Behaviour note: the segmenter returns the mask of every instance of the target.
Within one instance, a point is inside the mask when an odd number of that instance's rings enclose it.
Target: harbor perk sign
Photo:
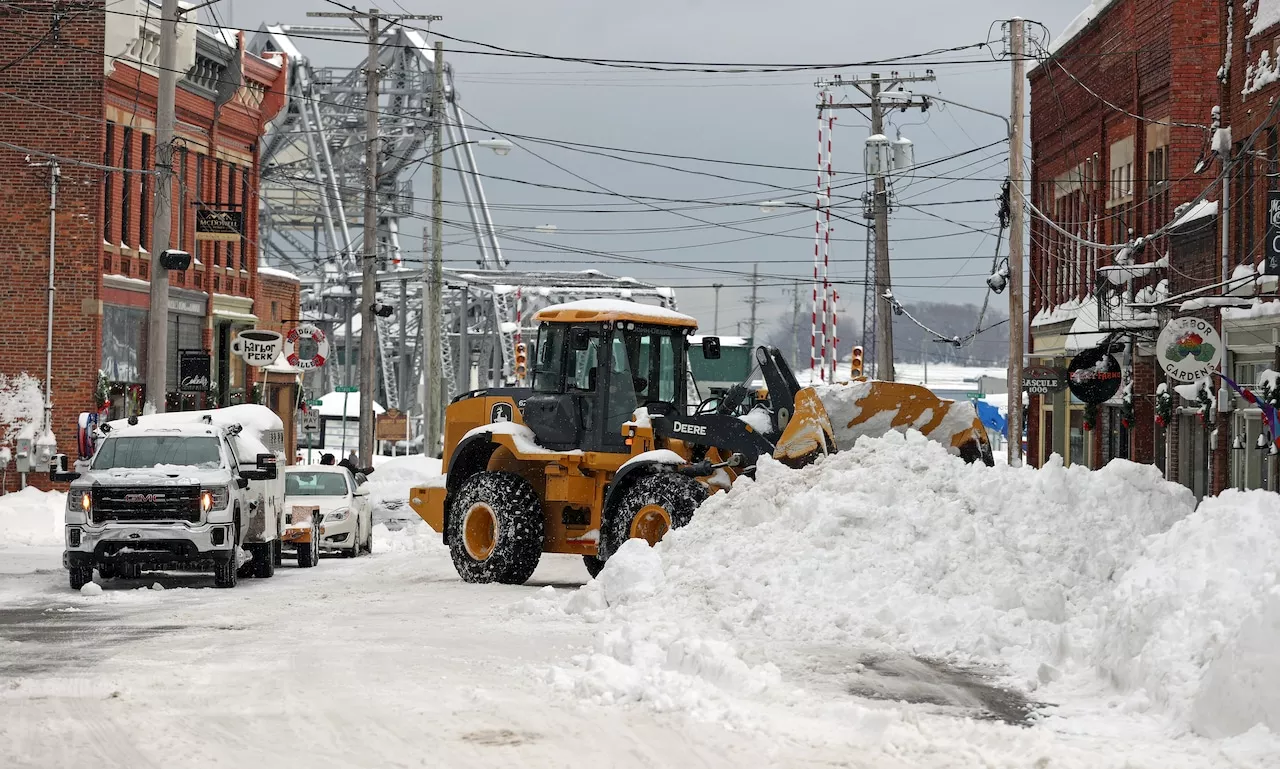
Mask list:
[[[1156,343],[1156,356],[1163,370],[1172,377],[1183,382],[1192,382],[1204,378],[1217,371],[1223,355],[1223,344],[1221,338],[1212,324],[1198,317],[1183,317],[1171,320],[1162,330]]]
[[[243,212],[216,209],[196,208],[196,241],[239,241],[243,230]]]

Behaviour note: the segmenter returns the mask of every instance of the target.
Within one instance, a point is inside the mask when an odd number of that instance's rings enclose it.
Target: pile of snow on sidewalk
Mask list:
[[[59,492],[43,492],[31,486],[20,491],[0,496],[0,547],[13,546],[34,546],[55,547],[61,545],[63,540],[66,494]]]
[[[593,652],[571,668],[553,671],[553,683],[597,702],[643,702],[660,709],[715,710],[715,702],[780,686],[781,672],[766,660],[790,650],[825,646],[872,652],[879,650],[999,665],[1018,688],[1032,689],[1066,677],[1093,682],[1100,671],[1130,693],[1129,709],[1154,706],[1181,718],[1203,701],[1205,715],[1194,726],[1208,732],[1237,733],[1260,721],[1280,732],[1280,715],[1272,707],[1280,679],[1274,659],[1257,653],[1280,615],[1275,594],[1275,567],[1264,554],[1280,552],[1280,505],[1260,494],[1224,498],[1193,514],[1195,500],[1187,489],[1164,481],[1156,468],[1118,460],[1095,472],[1054,462],[1039,470],[967,465],[915,432],[859,440],[856,446],[797,472],[765,460],[755,482],[745,479],[704,503],[691,524],[652,549],[635,540],[622,548],[599,577],[570,598],[563,610],[604,623]]]

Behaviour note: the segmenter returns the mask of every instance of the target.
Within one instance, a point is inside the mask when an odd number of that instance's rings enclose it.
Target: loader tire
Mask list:
[[[617,503],[605,512],[601,542],[601,561],[607,560],[629,538],[642,538],[654,546],[671,528],[681,528],[689,523],[696,509],[707,498],[707,489],[695,479],[672,472],[660,472],[640,478],[624,491]]]
[[[487,471],[478,473],[463,483],[452,501],[449,518],[449,545],[453,562],[460,577],[470,583],[524,584],[537,568],[544,545],[545,527],[541,501],[528,481],[513,473]]]

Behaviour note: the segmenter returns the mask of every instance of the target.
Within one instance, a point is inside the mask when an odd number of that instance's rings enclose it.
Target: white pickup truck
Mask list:
[[[276,415],[262,406],[236,406],[225,409],[157,415],[113,422],[103,426],[92,459],[78,466],[79,472],[68,472],[65,455],[56,456],[51,479],[71,483],[67,498],[64,562],[72,589],[79,589],[92,580],[95,568],[101,577],[139,577],[143,568],[212,569],[217,587],[235,587],[241,573],[270,578],[280,558],[280,535],[283,524],[284,480],[276,465],[283,461],[282,425]],[[268,448],[279,431],[281,445]]]

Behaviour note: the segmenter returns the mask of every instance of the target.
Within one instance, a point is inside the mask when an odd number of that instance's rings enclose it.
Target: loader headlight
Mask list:
[[[323,522],[340,522],[346,520],[350,514],[350,509],[340,509],[326,513],[323,517]]]

